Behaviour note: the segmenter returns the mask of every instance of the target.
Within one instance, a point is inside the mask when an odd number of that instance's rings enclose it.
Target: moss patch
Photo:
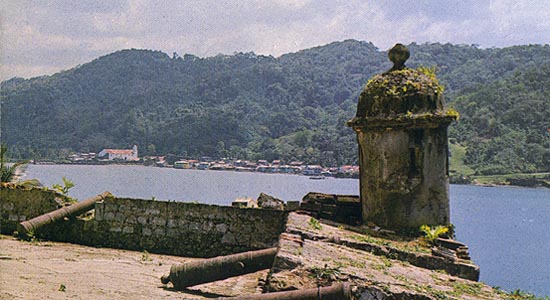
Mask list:
[[[416,69],[410,69],[396,70],[373,76],[367,83],[360,97],[358,106],[357,117],[369,117],[385,115],[413,113],[432,112],[443,109],[442,96],[444,88],[440,85],[435,76],[433,69],[423,68]]]

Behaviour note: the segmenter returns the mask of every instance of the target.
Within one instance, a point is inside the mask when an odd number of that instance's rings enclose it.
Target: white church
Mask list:
[[[109,160],[118,160],[131,161],[135,161],[139,160],[138,155],[138,149],[137,145],[134,145],[132,149],[104,149],[98,153],[98,157],[101,158]]]

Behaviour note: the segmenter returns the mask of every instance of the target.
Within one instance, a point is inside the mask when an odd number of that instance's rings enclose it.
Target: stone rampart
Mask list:
[[[28,189],[17,187],[1,186],[0,191],[0,233],[11,235],[16,229],[18,223],[35,217],[47,212],[52,211],[60,207],[64,201],[63,196],[51,190],[46,190],[38,188]]]
[[[273,247],[277,245],[279,235],[284,229],[288,212],[277,210],[242,208],[191,203],[107,197],[102,201],[96,202],[94,216],[86,219],[78,218],[69,218],[56,223],[47,225],[33,233],[38,237],[56,241],[69,242],[94,246],[127,249],[193,257],[210,257],[251,250]],[[16,192],[18,196],[3,197],[14,192],[2,192],[2,233],[11,234],[15,229],[15,225],[24,219],[28,219],[58,208],[53,204],[54,197],[47,193],[37,195],[32,191]],[[34,207],[31,214],[24,212],[27,206]]]

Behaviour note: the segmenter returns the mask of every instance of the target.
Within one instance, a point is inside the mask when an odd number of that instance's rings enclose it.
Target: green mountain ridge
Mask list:
[[[354,116],[358,96],[367,80],[373,75],[391,68],[385,52],[378,49],[371,43],[352,40],[346,40],[275,57],[244,53],[201,58],[190,54],[169,56],[159,51],[143,50],[121,50],[60,73],[25,80],[17,78],[2,82],[0,94],[2,142],[9,144],[11,154],[20,158],[55,158],[71,152],[97,152],[103,148],[118,148],[138,144],[141,154],[175,154],[193,157],[204,155],[248,159],[273,159],[296,160],[327,165],[354,164],[357,160],[357,147],[353,131],[345,126],[345,121]],[[445,44],[409,44],[412,55],[407,66],[435,66],[441,83],[445,85],[447,102],[461,113],[461,120],[450,128],[451,140],[467,148],[464,162],[480,174],[550,171],[550,139],[546,131],[550,124],[549,85],[550,45],[535,45],[482,49],[472,46]]]

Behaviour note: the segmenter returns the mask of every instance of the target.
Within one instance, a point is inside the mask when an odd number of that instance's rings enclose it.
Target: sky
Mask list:
[[[131,48],[160,50],[170,55],[174,52],[182,55],[187,53],[203,57],[244,52],[276,56],[338,41],[352,39],[371,42],[381,50],[387,50],[396,43],[420,43],[433,42],[474,45],[484,48],[531,44],[550,44],[550,0],[310,0],[182,0],[178,1],[152,0],[1,0],[0,8],[0,81],[16,76],[26,78],[51,74],[74,67],[118,50]]]

